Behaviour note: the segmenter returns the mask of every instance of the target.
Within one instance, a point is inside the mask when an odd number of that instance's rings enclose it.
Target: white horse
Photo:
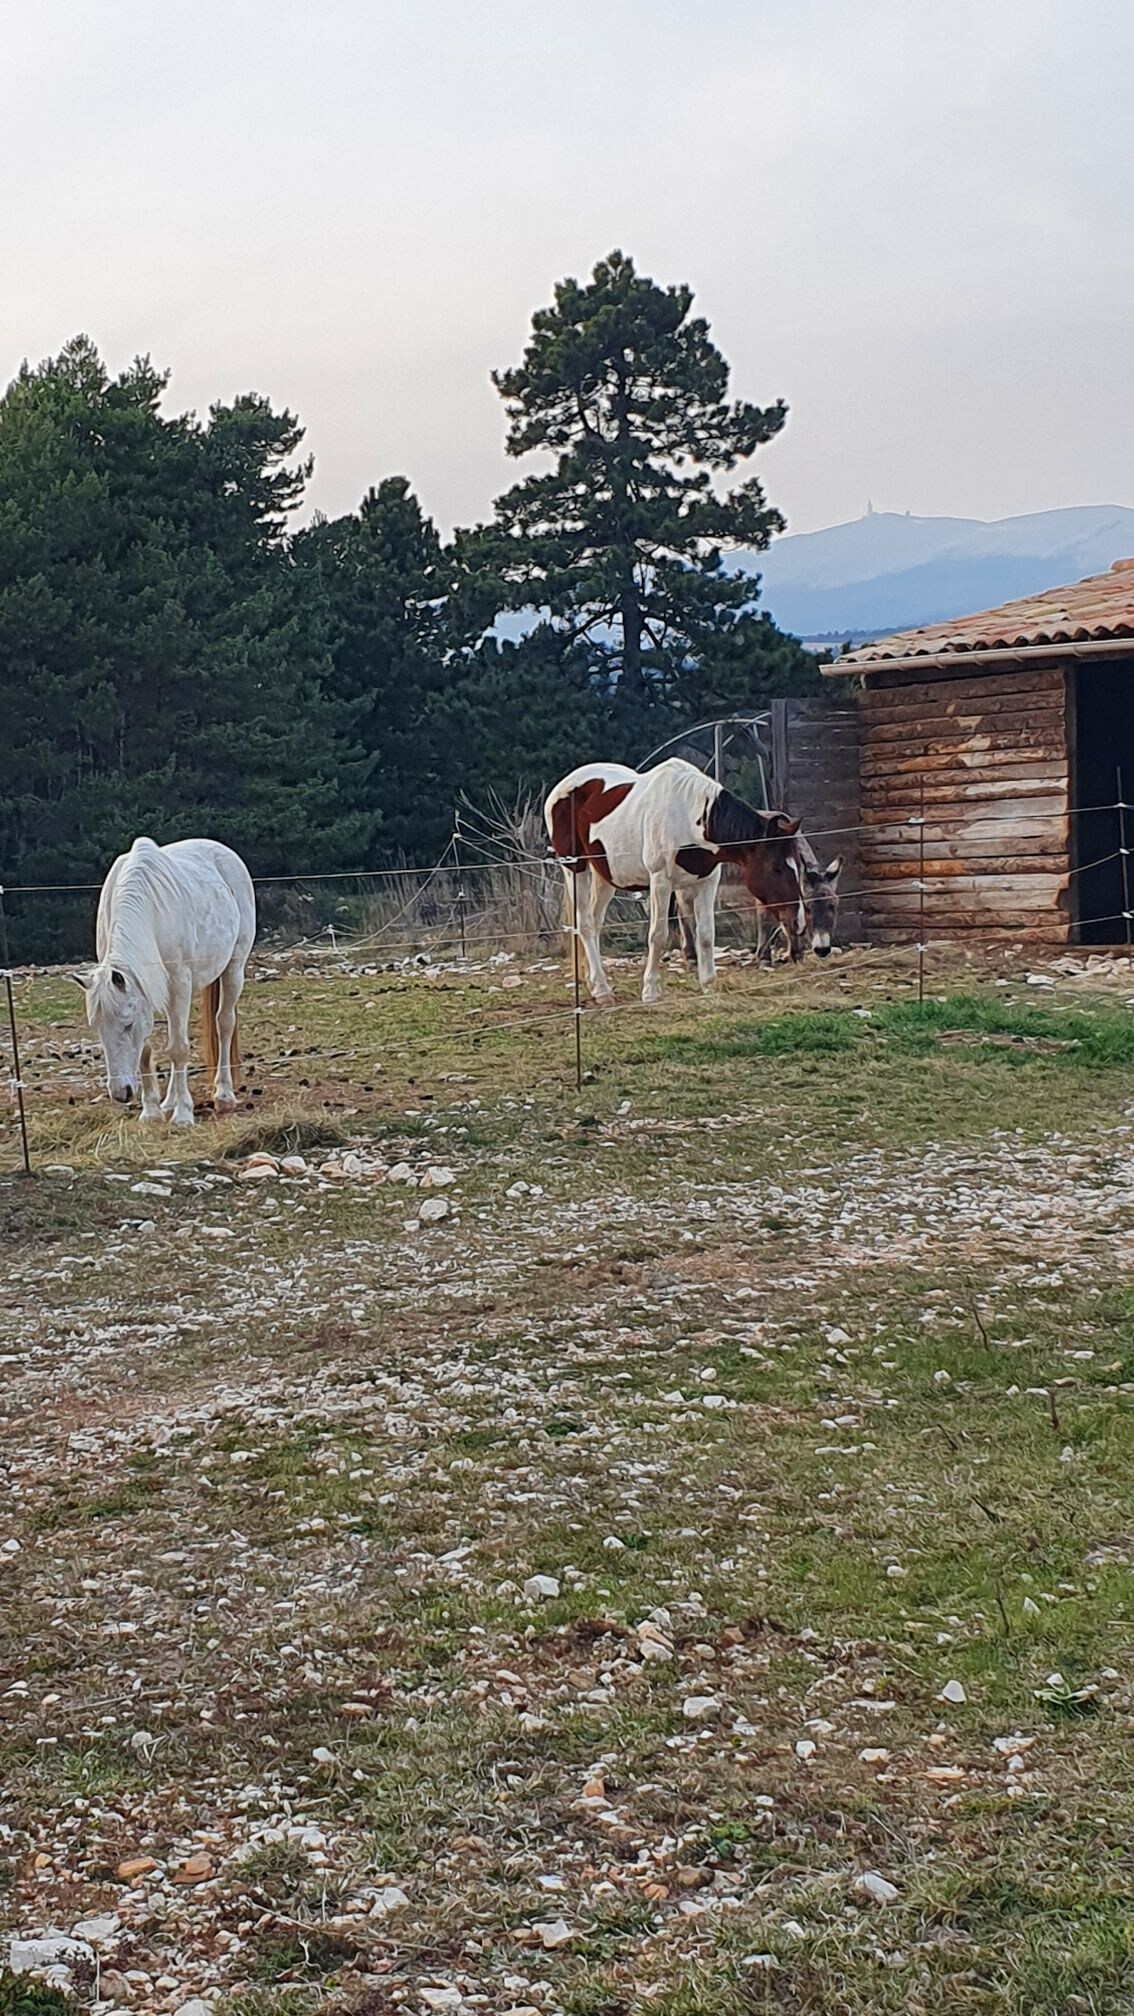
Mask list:
[[[793,945],[806,926],[801,867],[796,839],[800,823],[781,812],[758,812],[693,765],[674,757],[641,774],[620,764],[598,763],[578,767],[553,788],[545,803],[544,816],[552,847],[562,863],[569,906],[577,904],[579,937],[586,957],[590,990],[596,1001],[607,1006],[614,997],[600,957],[601,924],[615,890],[650,890],[650,930],[642,999],[648,1005],[661,1000],[661,965],[668,941],[670,896],[675,890],[692,911],[699,983],[706,987],[715,975],[714,907],[723,864],[735,863],[751,893],[781,919]]]
[[[256,929],[255,895],[250,875],[240,858],[225,845],[206,839],[183,840],[163,847],[143,836],[113,863],[100,894],[96,930],[97,966],[74,977],[86,992],[88,1021],[103,1045],[110,1098],[128,1104],[140,1087],[144,1121],[168,1117],[177,1125],[193,1125],[195,1113],[188,1085],[190,1011],[194,993],[202,993],[204,1048],[207,1068],[213,1071],[215,1111],[234,1111],[233,1063],[239,1061],[235,1040],[237,1006]],[[151,1041],[157,1014],[167,1021],[171,1070],[166,1098],[161,1097]]]

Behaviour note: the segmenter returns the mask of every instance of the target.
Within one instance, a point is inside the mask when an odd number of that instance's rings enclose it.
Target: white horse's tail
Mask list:
[[[218,1026],[217,1020],[220,1006],[221,984],[219,978],[210,982],[201,994],[201,1023],[202,1045],[206,1070],[209,1078],[215,1078],[220,1058]],[[234,1023],[230,1061],[234,1082],[240,1067],[238,1030]]]

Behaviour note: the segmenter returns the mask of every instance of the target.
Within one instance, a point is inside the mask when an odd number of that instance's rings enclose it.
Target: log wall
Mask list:
[[[975,935],[1059,943],[1069,937],[1069,751],[1067,686],[1061,667],[991,669],[982,676],[877,676],[860,697],[862,728],[860,768],[863,919],[868,937],[877,942],[909,942],[917,937],[920,915],[918,814],[925,803],[925,927],[927,938]]]

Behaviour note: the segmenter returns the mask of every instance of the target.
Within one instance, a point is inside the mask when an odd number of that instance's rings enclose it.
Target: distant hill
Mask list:
[[[762,604],[784,628],[804,637],[879,634],[947,620],[1106,571],[1115,559],[1134,557],[1134,509],[1120,506],[1081,506],[988,522],[959,518],[925,518],[869,511],[860,519],[817,532],[783,537],[764,555],[738,555],[740,567],[763,577]]]

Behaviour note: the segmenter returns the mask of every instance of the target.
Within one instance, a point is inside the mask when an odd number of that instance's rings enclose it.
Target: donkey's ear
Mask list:
[[[833,883],[837,881],[843,862],[842,855],[836,855],[823,872],[824,878]]]
[[[89,978],[86,974],[78,972],[72,972],[69,977],[86,992],[90,984]]]
[[[775,830],[778,835],[785,838],[795,836],[800,830],[801,822],[799,818],[791,818],[783,812],[775,815],[774,824]]]
[[[120,991],[126,991],[127,983],[124,974],[117,969],[112,969],[111,977],[113,986]]]

